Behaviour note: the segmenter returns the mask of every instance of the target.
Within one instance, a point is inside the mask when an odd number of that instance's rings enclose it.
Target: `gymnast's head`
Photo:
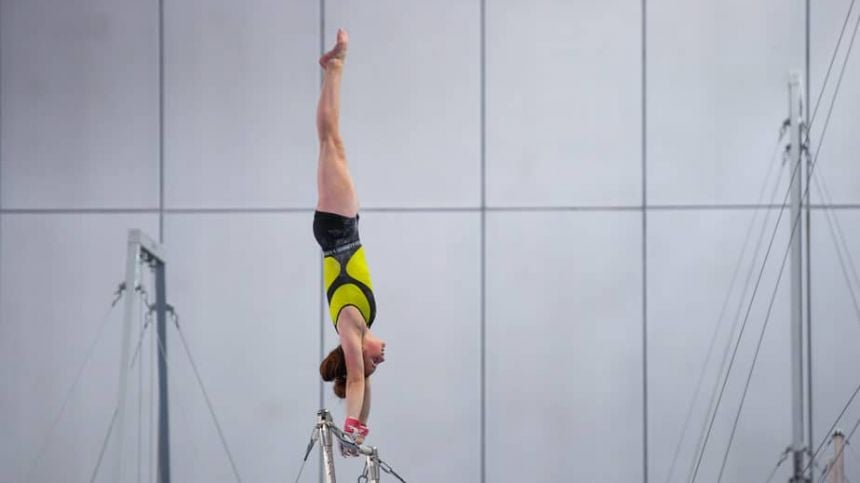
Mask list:
[[[320,374],[323,380],[327,382],[334,382],[333,392],[340,398],[346,398],[347,367],[344,352],[342,346],[338,345],[320,364]],[[368,330],[362,339],[362,351],[364,370],[364,377],[368,377],[375,372],[376,368],[385,360],[385,343],[380,339],[375,337]]]

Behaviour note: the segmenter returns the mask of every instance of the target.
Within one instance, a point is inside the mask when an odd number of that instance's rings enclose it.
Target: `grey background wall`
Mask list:
[[[269,1],[0,0],[0,429],[0,482],[47,481],[89,481],[115,404],[119,346],[119,311],[107,311],[123,272],[127,229],[137,227],[164,241],[170,256],[168,290],[243,481],[286,481],[295,477],[316,410],[322,403],[341,417],[343,410],[315,373],[322,353],[335,346],[335,335],[323,315],[318,249],[311,236],[316,150],[314,112],[320,76],[316,58],[342,25],[353,40],[344,83],[342,125],[363,209],[362,228],[380,304],[377,332],[388,341],[388,361],[373,379],[372,440],[408,481],[686,481],[719,363],[705,368],[705,393],[692,405],[689,428],[678,444],[713,333],[717,361],[727,345],[737,309],[752,310],[697,481],[716,480],[790,231],[783,219],[755,301],[741,283],[747,270],[761,267],[763,252],[742,251],[748,227],[771,233],[789,174],[773,155],[780,123],[787,115],[786,78],[791,69],[808,76],[811,103],[820,90],[850,2],[617,0],[598,2],[515,1]],[[812,190],[813,439],[820,442],[860,379],[860,322],[845,275],[829,227],[837,219],[854,260],[860,260],[859,60],[850,61],[824,138],[830,87],[812,129],[813,146],[825,139],[816,170],[830,196]],[[790,439],[787,283],[782,280],[726,468],[724,481],[765,481]],[[174,482],[235,481],[191,367],[174,335],[170,351]],[[146,350],[133,374],[126,476],[149,481],[149,354]],[[93,355],[59,422],[53,420],[95,337]],[[860,453],[848,450],[848,477],[860,480]],[[359,462],[338,462],[342,477],[358,475]],[[860,414],[855,404],[839,424],[849,431]],[[759,197],[766,180],[778,198]],[[302,481],[320,480],[314,463]],[[787,463],[773,481],[786,481]]]

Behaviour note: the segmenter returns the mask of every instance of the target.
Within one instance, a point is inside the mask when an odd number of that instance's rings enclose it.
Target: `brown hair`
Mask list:
[[[323,380],[327,382],[334,381],[334,385],[333,389],[335,394],[343,400],[346,396],[346,381],[347,371],[343,348],[339,345],[320,363],[320,374]]]

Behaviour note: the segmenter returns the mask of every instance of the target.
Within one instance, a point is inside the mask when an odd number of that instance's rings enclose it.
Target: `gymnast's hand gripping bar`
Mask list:
[[[364,445],[357,444],[354,440],[334,424],[330,413],[326,410],[321,410],[318,414],[321,420],[317,424],[323,424],[327,426],[335,437],[338,439],[345,449],[353,450],[362,455],[370,457],[378,454],[377,453],[376,448]]]
[[[400,482],[404,481],[389,465],[379,459],[377,448],[355,443],[350,435],[346,434],[334,424],[331,414],[325,409],[321,409],[317,415],[317,421],[304,457],[305,463],[317,439],[319,440],[322,452],[324,467],[324,471],[327,483],[336,483],[333,452],[333,439],[337,439],[344,450],[366,456],[365,472],[359,477],[358,482],[379,483],[381,470],[396,477]],[[301,468],[298,475],[301,476]]]

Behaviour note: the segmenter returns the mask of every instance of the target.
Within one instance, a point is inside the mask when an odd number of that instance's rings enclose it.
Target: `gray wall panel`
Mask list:
[[[305,213],[285,215],[170,215],[166,221],[166,244],[174,261],[167,280],[172,302],[180,314],[180,323],[241,475],[246,481],[274,481],[296,473],[311,429],[318,402],[317,363],[319,342],[317,292],[320,280],[317,255],[310,233],[311,216]],[[169,341],[172,373],[169,387],[175,413],[172,426],[174,481],[197,482],[235,481],[226,456],[187,357],[175,333]],[[312,478],[317,469],[310,465],[306,478]]]
[[[362,241],[366,247],[379,312],[372,332],[386,341],[386,360],[371,379],[373,400],[369,425],[371,432],[369,443],[380,448],[382,458],[408,481],[432,481],[473,482],[479,480],[480,428],[480,356],[479,219],[477,214],[399,213],[367,213],[361,219]],[[325,384],[325,407],[331,408],[338,425],[343,423],[345,405],[333,395],[330,384]],[[360,474],[363,462],[338,460],[338,478],[350,481]],[[337,345],[337,337],[326,312],[325,327],[325,354]]]
[[[353,174],[364,206],[436,207],[477,206],[480,201],[480,73],[479,3],[450,0],[430,2],[404,2],[393,0],[374,2],[351,2],[335,0],[325,2],[325,46],[332,46],[338,26],[348,28],[352,42],[344,76],[341,119],[347,154],[353,166]]]
[[[4,270],[0,274],[0,381],[0,452],[0,482],[25,481],[25,473],[36,462],[30,481],[89,481],[116,402],[121,340],[122,304],[109,311],[114,293],[124,278],[128,228],[140,228],[152,234],[157,228],[157,217],[150,215],[2,215],[0,262]],[[138,413],[130,394],[137,396],[137,378],[130,381],[128,412]],[[91,348],[92,354],[74,391],[68,393]],[[116,459],[109,450],[105,460],[107,471]],[[130,427],[126,432],[128,448],[135,441]],[[61,405],[68,395],[69,399],[64,412],[60,413]]]
[[[648,1],[647,16],[647,80],[648,204],[754,203],[757,199],[760,185],[775,146],[780,125],[787,116],[787,86],[789,70],[804,70],[804,2],[763,1],[759,2],[682,2],[671,0]]]
[[[641,120],[642,114],[641,1],[626,0],[592,3],[492,0],[487,2],[487,199],[490,206],[621,205],[639,204],[641,200]]]
[[[823,179],[827,193],[822,197],[815,186],[812,190],[812,199],[817,202],[823,198],[825,203],[860,203],[860,172],[857,168],[857,153],[860,148],[860,139],[857,135],[856,123],[857,113],[860,108],[860,65],[857,58],[857,45],[853,47],[852,58],[845,67],[842,85],[837,93],[836,88],[858,15],[857,9],[853,8],[846,26],[845,22],[850,2],[838,1],[816,3],[811,16],[810,47],[811,64],[810,69],[810,112],[815,107],[819,94],[823,93],[817,114],[812,125],[811,146],[813,155],[820,145],[819,163],[816,170]],[[836,57],[826,87],[823,83],[835,51]],[[828,128],[824,131],[831,103],[834,107]],[[844,24],[846,29],[838,51],[836,46]]]
[[[319,6],[317,2],[278,2],[256,0],[252,2],[203,1],[165,2],[165,204],[171,208],[309,207],[314,205],[317,146],[315,126],[315,105],[319,81],[317,58],[319,50]]]
[[[750,307],[753,289],[764,259],[764,250],[773,231],[777,212],[772,211],[764,228],[764,246],[756,253],[754,247],[768,212],[762,210],[753,220],[753,211],[747,210],[716,211],[670,211],[650,213],[648,219],[648,352],[649,481],[687,481],[696,460],[696,448],[709,422],[707,414],[717,382],[718,373],[727,350],[730,358],[733,345],[748,308],[750,314],[696,481],[716,481],[728,443],[733,423],[788,240],[788,225],[783,219],[756,296]],[[724,474],[724,481],[764,481],[791,438],[789,390],[790,386],[788,274],[787,268],[776,299]],[[752,237],[747,249],[743,249],[747,231],[752,222]],[[701,391],[693,401],[699,378],[703,380]],[[672,462],[683,435],[673,472]],[[732,285],[733,273],[739,264],[736,282]],[[707,356],[712,339],[714,346],[709,360]],[[683,428],[689,414],[690,420],[685,434]],[[720,319],[724,303],[728,308]],[[751,284],[745,283],[751,272]]]
[[[520,481],[525,474],[532,481],[637,481],[642,479],[642,305],[641,214],[635,213],[549,213],[489,214],[487,222],[487,331],[486,340],[487,386],[487,482]]]
[[[4,1],[0,18],[0,75],[1,125],[2,191],[4,208],[150,208],[158,206],[158,97],[157,2],[93,0],[61,2],[37,1]]]

